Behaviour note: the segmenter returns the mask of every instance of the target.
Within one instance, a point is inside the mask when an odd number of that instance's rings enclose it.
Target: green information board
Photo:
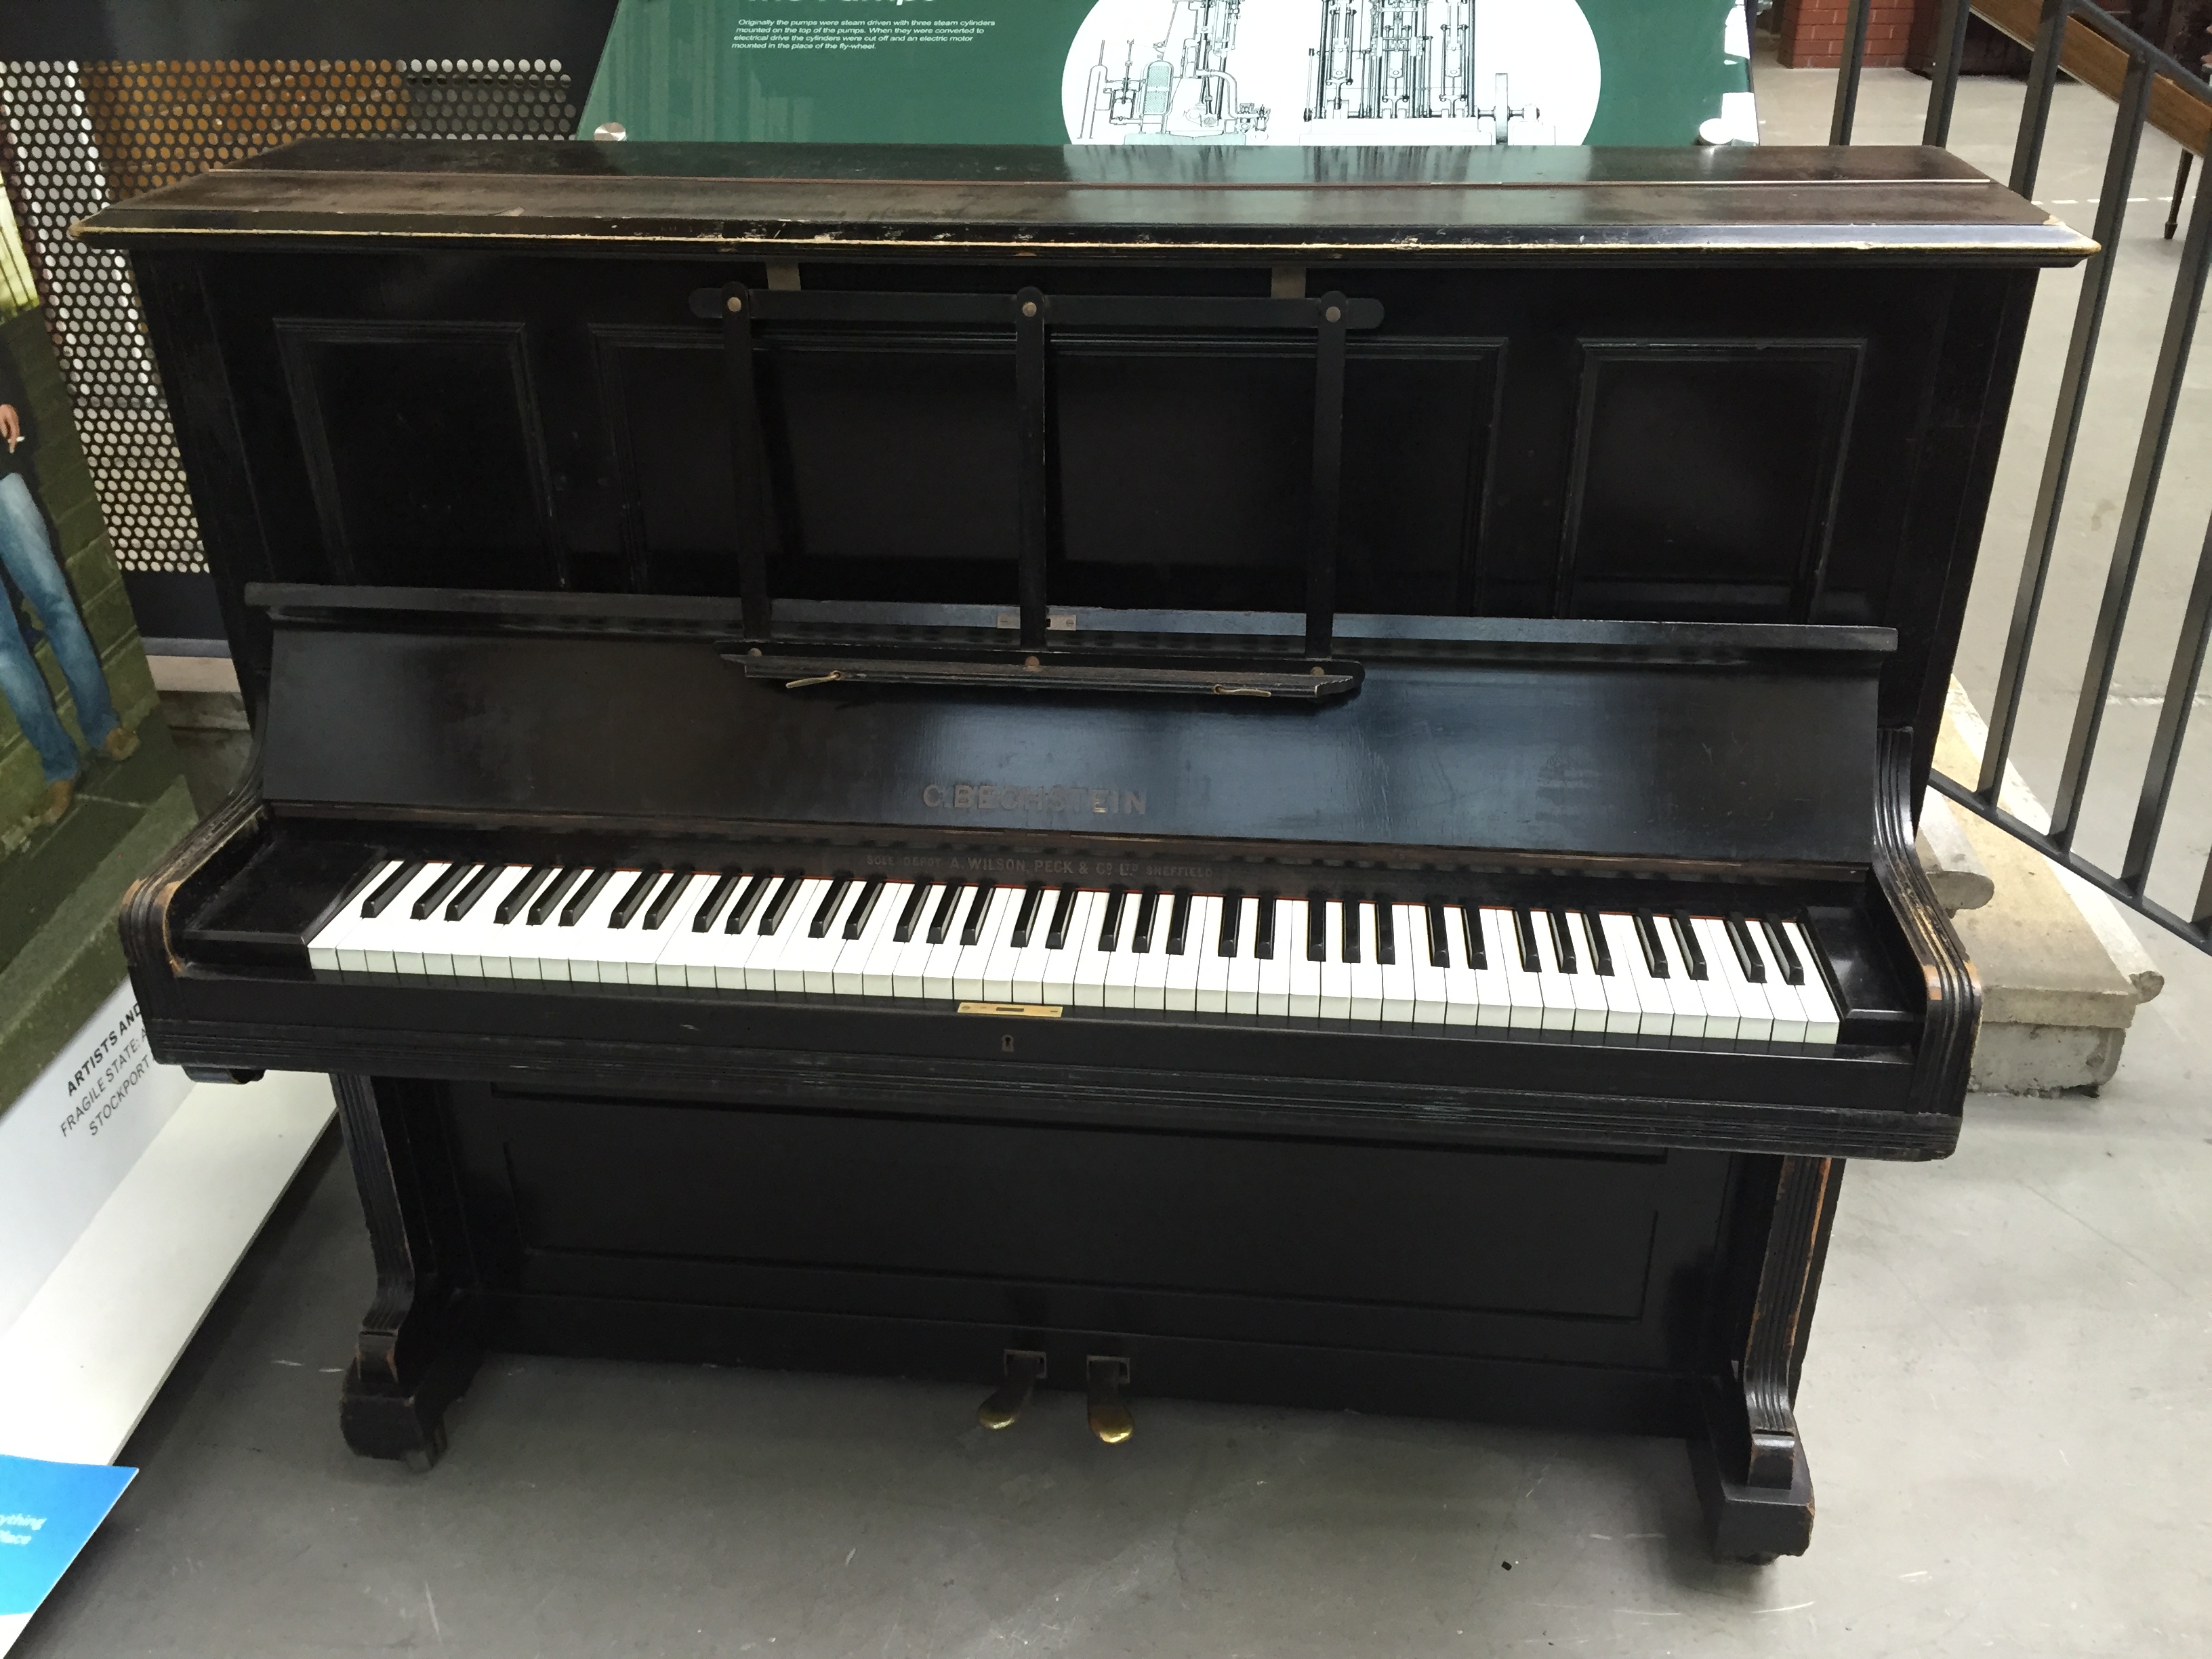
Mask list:
[[[1741,0],[622,0],[580,126],[586,137],[612,121],[632,139],[1017,143],[1676,145],[1755,141]]]

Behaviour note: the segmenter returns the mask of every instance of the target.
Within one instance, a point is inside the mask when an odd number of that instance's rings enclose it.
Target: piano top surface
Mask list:
[[[95,245],[460,244],[570,243],[575,252],[781,250],[817,258],[841,252],[944,256],[1312,257],[1717,260],[1813,257],[1839,263],[2069,264],[2095,251],[2092,240],[1942,150],[1922,147],[1634,149],[1452,147],[1361,148],[871,146],[563,143],[449,145],[416,139],[310,139],[105,209],[76,228]]]

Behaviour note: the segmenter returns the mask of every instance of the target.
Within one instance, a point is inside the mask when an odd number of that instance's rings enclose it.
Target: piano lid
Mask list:
[[[2066,264],[2094,252],[2094,243],[1951,155],[1931,147],[1611,149],[1565,147],[1000,147],[746,145],[581,143],[462,145],[415,140],[310,139],[105,209],[74,228],[96,246],[344,244],[374,237],[391,246],[496,246],[554,238],[600,252],[690,248],[707,253],[879,252],[1206,258],[1540,256],[1564,260],[1760,258],[1808,253],[1844,263]]]

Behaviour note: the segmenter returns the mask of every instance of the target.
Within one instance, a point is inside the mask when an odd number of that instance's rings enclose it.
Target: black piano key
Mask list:
[[[556,866],[533,866],[501,902],[495,910],[495,923],[503,925],[512,922],[517,915],[522,915],[534,896],[544,883],[557,873]]]
[[[1307,903],[1307,938],[1305,943],[1307,959],[1324,963],[1327,959],[1327,898],[1322,893],[1316,891],[1309,894]]]
[[[689,865],[680,865],[669,871],[665,883],[646,912],[642,927],[647,931],[658,930],[667,919],[694,872]]]
[[[1784,983],[1793,987],[1805,984],[1804,967],[1780,921],[1762,917],[1760,924],[1769,942]]]
[[[441,903],[444,903],[476,866],[456,861],[447,868],[415,902],[411,909],[411,920],[427,920]]]
[[[1364,901],[1347,893],[1340,906],[1340,960],[1346,963],[1361,961],[1361,921]]]
[[[894,943],[909,943],[921,921],[921,916],[932,885],[927,879],[916,879],[894,930]]]
[[[865,884],[845,923],[842,937],[848,941],[858,939],[865,930],[885,887],[885,878],[878,877],[870,879]]]
[[[1474,901],[1462,901],[1459,904],[1468,969],[1487,969],[1486,948],[1480,914],[1480,907]]]
[[[1600,914],[1594,910],[1581,913],[1594,970],[1598,975],[1609,977],[1614,975],[1614,966]]]
[[[719,875],[705,899],[694,914],[692,927],[695,932],[705,933],[710,930],[738,884],[744,878],[741,872],[724,872]]]
[[[966,886],[964,882],[957,881],[946,884],[926,933],[926,943],[942,945],[951,935],[959,899]]]
[[[1222,957],[1234,958],[1238,953],[1241,921],[1242,892],[1231,889],[1222,895],[1222,915],[1216,943],[1217,954]]]
[[[531,905],[527,914],[527,925],[540,926],[554,915],[570,890],[589,874],[588,866],[576,866],[560,870]]]
[[[1255,941],[1255,957],[1262,960],[1271,960],[1274,957],[1277,896],[1274,893],[1262,893],[1257,900]]]
[[[362,903],[361,915],[370,918],[378,917],[397,898],[424,868],[422,860],[405,861],[386,879],[377,886]]]
[[[448,905],[447,915],[447,921],[459,921],[465,918],[508,867],[495,862],[479,866],[476,873]]]
[[[1378,895],[1376,900],[1376,954],[1377,964],[1395,966],[1396,960],[1394,906],[1388,896]]]
[[[1687,918],[1679,915],[1669,915],[1667,919],[1670,923],[1679,947],[1679,953],[1685,964],[1686,976],[1692,981],[1705,981],[1709,976],[1709,967],[1701,947]]]
[[[1650,913],[1638,912],[1632,917],[1635,930],[1643,951],[1650,975],[1655,979],[1663,980],[1670,977],[1670,964],[1654,917]]]
[[[1546,912],[1554,946],[1556,965],[1562,974],[1571,975],[1577,973],[1577,957],[1565,911],[1553,909]]]
[[[853,877],[841,872],[833,877],[830,886],[808,924],[808,937],[817,939],[827,937],[836,921],[845,898],[851,888]]]
[[[586,882],[579,887],[562,910],[558,924],[562,927],[574,927],[617,872],[611,868],[599,868],[592,871]]]
[[[797,897],[805,878],[801,873],[793,872],[785,876],[769,901],[757,931],[761,937],[776,936]]]
[[[1046,941],[1047,949],[1055,951],[1066,948],[1067,942],[1067,932],[1073,911],[1079,896],[1079,890],[1072,885],[1060,890],[1048,927]]]
[[[1746,919],[1741,915],[1732,915],[1724,919],[1723,927],[1738,958],[1740,967],[1747,982],[1753,984],[1764,984],[1766,978],[1765,963],[1750,933]]]
[[[657,866],[648,866],[641,871],[618,902],[610,918],[611,928],[624,929],[645,905],[664,872]]]
[[[1024,949],[1029,946],[1045,889],[1042,884],[1031,884],[1024,891],[1022,902],[1009,942],[1013,949]]]
[[[1449,968],[1449,961],[1447,919],[1443,902],[1432,899],[1425,905],[1427,927],[1429,956],[1431,967]]]
[[[1132,951],[1136,953],[1151,953],[1154,926],[1158,907],[1159,890],[1147,887],[1142,892],[1131,945]]]
[[[1541,961],[1536,941],[1534,921],[1529,909],[1525,907],[1515,907],[1512,911],[1516,933],[1516,946],[1524,971],[1534,974],[1541,972]]]
[[[984,927],[999,890],[994,884],[984,883],[978,885],[960,933],[960,943],[964,947],[972,947],[981,942]]]
[[[1109,891],[1098,940],[1098,948],[1103,951],[1112,951],[1117,948],[1127,890],[1116,888]]]
[[[750,877],[730,911],[726,926],[726,933],[734,935],[745,932],[755,914],[775,884],[776,878],[771,872],[761,871]]]
[[[1188,924],[1193,904],[1193,894],[1188,889],[1179,889],[1174,893],[1166,949],[1168,954],[1179,956],[1185,953],[1188,943]]]

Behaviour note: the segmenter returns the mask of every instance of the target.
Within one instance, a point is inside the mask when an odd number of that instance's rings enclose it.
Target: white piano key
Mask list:
[[[1702,1037],[1706,1034],[1705,1006],[1698,982],[1689,978],[1688,965],[1668,917],[1656,916],[1650,940],[1668,973],[1658,980],[1674,1011],[1671,1035],[1680,1037]]]
[[[761,913],[784,878],[763,872],[750,876],[723,918],[709,932],[715,987],[724,990],[744,990],[749,988],[747,969],[755,953],[773,949],[772,942],[758,933]],[[743,917],[733,930],[731,922]]]
[[[569,979],[574,983],[602,982],[602,954],[607,947],[610,918],[638,873],[637,869],[613,868],[590,899],[575,923],[568,925],[556,916],[549,925],[558,928],[553,936],[567,962]]]
[[[1041,891],[1026,945],[1013,948],[1012,933],[1007,937],[1012,953],[1009,968],[1010,992],[1007,1000],[1022,1004],[1042,1004],[1047,1000],[1044,993],[1049,955],[1048,942],[1053,914],[1058,902],[1058,889],[1048,884]],[[1018,921],[1019,905],[1016,904],[1015,917]]]
[[[712,939],[719,933],[724,916],[744,887],[742,878],[720,896],[720,904],[714,903],[726,872],[713,870],[701,873],[662,927],[670,934],[653,965],[656,983],[710,989],[715,983]],[[714,904],[710,933],[697,927],[701,912]]]
[[[1015,996],[1015,963],[1022,952],[1012,944],[1026,896],[1025,887],[1011,885],[1004,889],[994,904],[991,945],[982,965],[984,1000],[1006,1003],[1032,1000]]]
[[[931,1000],[952,1000],[956,994],[955,965],[960,951],[960,931],[967,907],[975,901],[975,884],[968,883],[953,890],[954,902],[948,909],[944,906],[944,891],[933,895],[925,917],[917,927],[915,936],[925,943],[921,963],[921,995]],[[929,942],[929,933],[941,928],[941,936],[934,944]],[[941,923],[938,913],[945,909]]]
[[[646,927],[647,915],[670,879],[684,880],[655,870],[638,890],[641,872],[624,872],[612,884],[618,894],[614,911],[607,917],[605,927],[592,942],[597,952],[599,980],[603,983],[653,983],[655,961],[665,945],[665,921],[660,930]],[[621,927],[615,926],[615,918],[626,909],[630,913]]]
[[[1322,1018],[1340,1019],[1350,1018],[1352,1006],[1352,982],[1349,965],[1344,961],[1342,945],[1345,907],[1340,900],[1328,900],[1325,906],[1324,957],[1321,963],[1318,1012]]]
[[[908,936],[904,941],[893,940],[891,966],[894,996],[921,999],[925,994],[927,970],[932,949],[927,941],[927,931],[946,884],[938,882],[918,883],[921,894]]]
[[[1108,1006],[1108,976],[1116,958],[1127,959],[1119,949],[1103,950],[1102,941],[1108,933],[1106,924],[1112,908],[1108,892],[1096,893],[1091,913],[1086,920],[1073,972],[1073,1000],[1077,1006]],[[1125,896],[1112,935],[1117,943],[1127,933],[1131,913]]]
[[[1830,1044],[1836,1042],[1839,1036],[1839,1013],[1830,992],[1821,956],[1817,953],[1805,929],[1796,921],[1785,921],[1781,925],[1802,964],[1804,979],[1796,989],[1807,1018],[1807,1042]]]
[[[1636,1034],[1641,1030],[1642,1005],[1629,975],[1629,966],[1613,948],[1611,939],[1600,918],[1592,913],[1577,912],[1571,919],[1589,969],[1606,1000],[1605,1031],[1619,1035]],[[1597,973],[1601,945],[1611,969],[1610,974]]]
[[[1765,1042],[1772,1040],[1772,1019],[1762,988],[1747,978],[1725,922],[1722,918],[1696,917],[1692,920],[1706,954],[1710,972],[1722,980],[1735,1006],[1738,1022],[1736,1034],[1739,1040]]]
[[[1224,1006],[1232,1014],[1257,1014],[1259,1008],[1259,994],[1261,975],[1261,960],[1256,954],[1259,901],[1255,895],[1239,897],[1234,956],[1225,959]]]
[[[1207,938],[1205,929],[1206,899],[1195,894],[1190,898],[1182,952],[1167,956],[1164,987],[1164,1006],[1173,1011],[1194,1011]],[[1173,915],[1170,902],[1168,942],[1172,942]]]
[[[1565,975],[1558,962],[1548,914],[1541,909],[1531,910],[1531,928],[1540,967],[1534,978],[1542,1000],[1540,1028],[1564,1031],[1577,1029],[1579,1008],[1574,976]]]
[[[1055,951],[1048,945],[1042,1001],[1049,1006],[1077,1006],[1075,982],[1086,944],[1096,933],[1097,907],[1104,896],[1092,889],[1078,891],[1066,923],[1063,945]]]
[[[422,931],[428,924],[414,922],[410,915],[414,902],[434,885],[447,866],[444,861],[429,861],[374,918],[364,918],[365,928],[349,938],[348,949],[360,949],[368,972],[422,974]]]
[[[1491,963],[1502,971],[1510,1026],[1521,1029],[1540,1028],[1545,1024],[1547,1003],[1540,976],[1540,969],[1532,973],[1524,964],[1516,920],[1512,911],[1495,907],[1485,907],[1483,914],[1491,931]],[[1564,1005],[1571,1022],[1571,1000]]]
[[[977,946],[972,954],[979,1000],[1001,1003],[1012,1001],[1011,935],[1018,921],[1024,890],[1021,886],[1002,885],[995,890]]]
[[[1599,917],[1611,949],[1616,971],[1632,994],[1639,1011],[1638,1034],[1645,1036],[1666,1036],[1674,1030],[1674,1003],[1662,983],[1652,973],[1632,916],[1620,912],[1605,912]]]
[[[506,958],[505,931],[495,922],[498,907],[528,873],[530,866],[507,865],[498,866],[489,884],[475,898],[465,916],[444,922],[448,933],[445,951],[455,977],[504,979],[512,977]],[[463,890],[476,882],[472,877]]]
[[[824,933],[818,939],[812,934],[813,915],[810,914],[798,963],[804,976],[804,991],[809,994],[830,994],[836,990],[836,968],[848,945],[843,936],[847,918],[855,909],[867,884],[864,878],[835,878],[814,908],[817,915],[824,903],[830,903],[833,913],[827,921]],[[840,892],[838,879],[845,884]]]
[[[1168,927],[1175,910],[1175,894],[1162,894],[1152,904],[1152,934],[1150,949],[1137,955],[1137,1006],[1141,1009],[1165,1009],[1168,1005],[1168,969],[1176,959],[1168,954]],[[1134,928],[1129,937],[1134,943]]]
[[[807,921],[829,884],[818,878],[787,878],[772,890],[751,927],[758,939],[744,965],[745,988],[756,991],[803,991],[803,966],[787,965],[803,946]]]
[[[997,1000],[988,996],[987,968],[996,943],[998,931],[1006,919],[1007,898],[1019,890],[1001,888],[988,880],[964,892],[952,931],[946,942],[952,951],[951,970],[955,999],[966,1001]],[[971,927],[975,937],[973,945],[966,942]]]
[[[1379,1021],[1382,1016],[1383,994],[1382,972],[1377,958],[1376,906],[1373,901],[1355,899],[1346,902],[1338,918],[1352,926],[1356,951],[1346,952],[1341,935],[1335,941],[1340,953],[1344,953],[1350,1018]]]
[[[1203,900],[1203,932],[1198,931],[1198,918],[1194,918],[1194,931],[1199,933],[1192,943],[1200,954],[1199,974],[1194,1004],[1199,1012],[1220,1012],[1227,1010],[1227,988],[1233,957],[1222,956],[1219,950],[1220,931],[1227,900],[1222,896],[1210,896]]]
[[[888,956],[884,948],[890,939],[911,884],[886,879],[877,893],[873,903],[857,936],[845,940],[833,967],[832,988],[836,994],[851,995],[890,995]],[[866,885],[864,882],[855,904],[865,902]]]
[[[1280,902],[1278,920],[1278,951],[1288,951],[1290,961],[1288,993],[1291,1016],[1316,1018],[1322,1016],[1322,976],[1325,963],[1309,954],[1309,931],[1313,909],[1318,902],[1311,899]]]
[[[1445,965],[1438,966],[1434,960],[1428,907],[1425,904],[1401,906],[1400,957],[1408,964],[1413,994],[1413,1019],[1419,1024],[1444,1023],[1449,1007],[1449,944],[1444,944]],[[1448,909],[1438,912],[1446,941],[1455,919]]]
[[[1807,1040],[1807,1017],[1798,988],[1787,984],[1778,951],[1774,948],[1770,926],[1754,918],[1748,928],[1766,968],[1765,993],[1774,1021],[1773,1041],[1779,1042],[1802,1043]]]
[[[1590,958],[1587,941],[1577,937],[1574,913],[1563,911],[1538,912],[1534,914],[1541,947],[1559,985],[1572,1000],[1570,1029],[1591,1034],[1606,1030],[1608,1009],[1604,990]],[[1559,952],[1558,933],[1564,921],[1573,970],[1569,971]]]
[[[1271,956],[1258,958],[1259,977],[1256,994],[1259,1014],[1285,1017],[1291,1012],[1292,957],[1303,949],[1305,921],[1303,904],[1278,897],[1276,903]]]
[[[1415,921],[1422,914],[1416,907],[1402,904],[1388,905],[1393,939],[1395,962],[1380,963],[1381,922],[1385,906],[1379,900],[1376,908],[1376,931],[1382,988],[1382,1018],[1391,1023],[1412,1023],[1415,1017],[1416,998],[1413,963],[1426,961],[1425,922]]]
[[[1133,890],[1125,892],[1115,949],[1105,957],[1103,1004],[1110,1007],[1129,1008],[1136,1006],[1135,993],[1137,969],[1140,959],[1133,947],[1140,895]]]
[[[380,860],[366,881],[334,910],[308,942],[311,967],[332,973],[340,970],[339,948],[345,939],[362,921],[359,909],[363,896],[372,892],[399,866],[397,860]]]
[[[1734,1039],[1738,1034],[1740,1016],[1737,1003],[1723,975],[1723,969],[1696,918],[1683,917],[1676,920],[1675,932],[1686,926],[1705,960],[1705,977],[1693,980],[1705,1006],[1705,1014],[1704,1035],[1710,1039]],[[1688,954],[1679,949],[1676,953],[1678,963]]]

